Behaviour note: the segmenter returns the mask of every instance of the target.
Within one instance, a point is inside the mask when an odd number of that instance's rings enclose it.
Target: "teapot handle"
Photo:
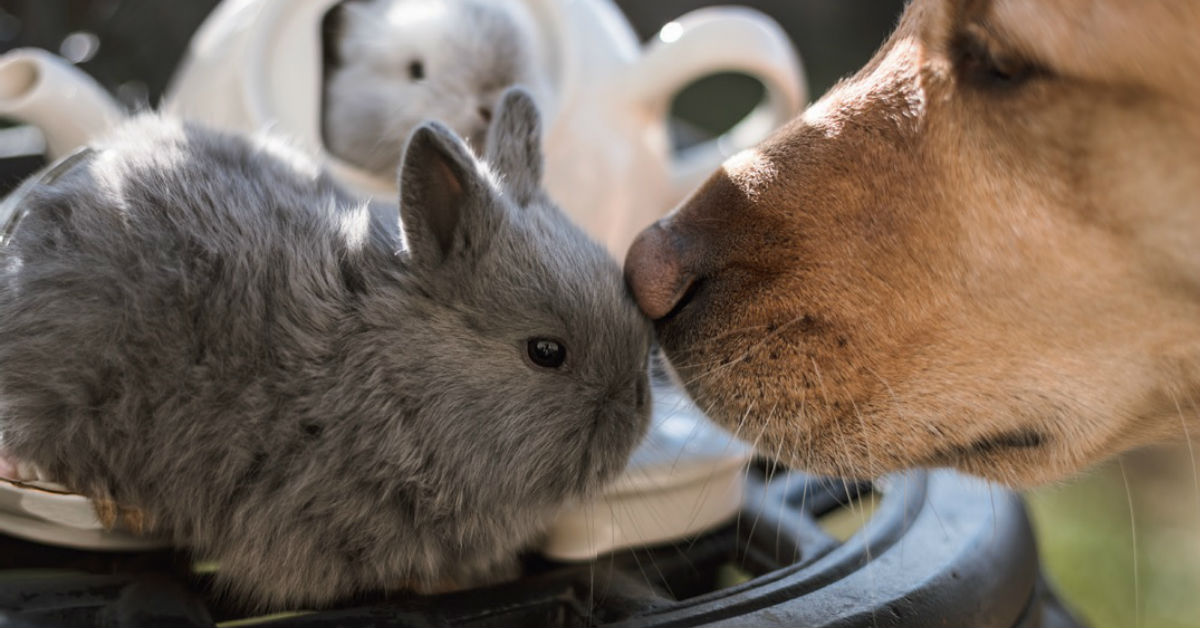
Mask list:
[[[0,55],[0,115],[39,127],[46,139],[48,157],[55,159],[67,154],[105,132],[124,117],[124,113],[114,99],[91,77],[59,56],[37,48],[20,48]]]
[[[721,136],[682,151],[673,161],[671,177],[675,199],[681,199],[696,187],[730,155],[761,142],[774,130],[798,114],[807,101],[807,85],[802,63],[790,40],[779,24],[761,12],[743,7],[713,7],[693,11],[668,24],[645,50],[632,82],[635,92],[652,115],[665,119],[676,94],[686,86],[705,76],[724,71],[742,72],[761,81],[765,88],[764,102]]]

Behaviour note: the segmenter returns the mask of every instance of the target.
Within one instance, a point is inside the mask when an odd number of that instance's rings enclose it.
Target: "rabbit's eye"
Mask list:
[[[530,338],[527,343],[527,350],[529,358],[535,365],[546,368],[557,368],[563,365],[566,355],[566,349],[564,345],[556,340],[545,338]]]
[[[425,71],[424,66],[421,60],[412,60],[408,66],[408,73],[411,80],[418,81],[425,78]]]

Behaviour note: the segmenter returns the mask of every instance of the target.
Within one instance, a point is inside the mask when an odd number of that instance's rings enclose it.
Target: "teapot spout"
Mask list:
[[[39,127],[46,139],[47,156],[52,159],[62,156],[83,145],[109,129],[124,117],[122,110],[111,96],[91,77],[62,58],[40,49],[26,48],[11,51],[0,56],[0,115]]]

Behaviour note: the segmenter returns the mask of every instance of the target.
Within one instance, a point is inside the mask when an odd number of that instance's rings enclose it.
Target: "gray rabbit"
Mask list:
[[[522,2],[510,0],[348,0],[334,8],[326,44],[327,51],[323,114],[323,136],[329,152],[370,172],[389,177],[396,171],[404,138],[426,118],[437,118],[468,140],[476,151],[481,150],[493,111],[505,89],[517,83],[535,90],[536,95],[543,87],[536,27]]]
[[[486,163],[478,162],[452,132],[435,122],[420,126],[409,139],[400,173],[401,238],[299,153],[266,140],[252,141],[148,115],[128,124],[56,180],[33,189],[0,259],[0,455],[36,466],[79,492],[144,512],[151,530],[220,563],[221,581],[236,594],[262,607],[321,605],[362,590],[429,589],[487,581],[506,568],[562,503],[588,495],[620,471],[649,422],[647,359],[651,330],[627,293],[618,264],[567,220],[540,189],[539,114],[526,92],[507,92],[490,130]]]

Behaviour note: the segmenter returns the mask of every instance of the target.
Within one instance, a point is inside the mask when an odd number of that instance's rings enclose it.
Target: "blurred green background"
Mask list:
[[[1066,483],[1031,492],[1028,499],[1040,541],[1044,567],[1066,603],[1097,628],[1136,626],[1200,626],[1200,489],[1190,448],[1180,445],[1134,453]],[[31,44],[68,56],[108,87],[127,107],[151,106],[163,90],[191,34],[216,0],[0,0],[0,50]],[[864,63],[890,30],[902,8],[903,0],[753,0],[743,3],[771,15],[790,33],[804,60],[814,98]],[[676,104],[678,140],[682,144],[725,129],[756,104],[762,88],[742,75],[721,75],[698,83],[681,95]],[[617,0],[643,39],[651,38],[661,25],[692,9],[720,3],[698,0]],[[0,191],[8,187],[40,161],[18,143],[19,135],[0,133]]]
[[[1158,628],[1200,626],[1200,492],[1192,448],[1181,444],[1136,451],[1065,483],[1032,491],[1027,497],[1039,541],[1043,566],[1063,599],[1096,628],[1140,626]]]

